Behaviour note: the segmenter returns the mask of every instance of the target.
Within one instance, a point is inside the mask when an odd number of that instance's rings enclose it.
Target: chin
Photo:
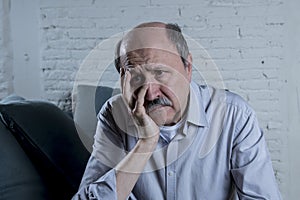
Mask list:
[[[149,113],[149,115],[155,123],[159,126],[174,124],[173,119],[174,114],[169,113],[171,112],[166,112],[169,110],[167,109],[160,109]]]
[[[153,121],[157,124],[157,126],[161,127],[159,126],[167,126],[169,123],[167,119],[159,118],[155,118],[153,119],[152,117]]]

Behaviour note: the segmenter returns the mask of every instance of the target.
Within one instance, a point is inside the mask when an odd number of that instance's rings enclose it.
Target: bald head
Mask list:
[[[122,40],[121,44],[120,45],[120,55],[124,55],[129,52],[136,51],[134,50],[149,49],[155,49],[167,51],[171,53],[178,54],[175,44],[171,42],[168,38],[166,30],[165,25],[161,23],[155,23],[151,22],[153,23],[145,23],[138,26],[133,29],[128,33],[125,36]]]
[[[189,51],[185,40],[178,25],[174,24],[167,24],[160,22],[149,22],[140,24],[134,28],[124,36],[122,40],[118,43],[116,47],[115,60],[115,65],[119,73],[122,66],[121,58],[129,52],[144,49],[156,49],[164,51],[168,51],[170,53],[179,55],[181,57],[184,64],[186,67],[186,61]]]
[[[135,27],[133,28],[138,28],[151,27],[155,27],[166,28],[166,24],[162,22],[144,22],[146,23],[142,23],[138,25]]]

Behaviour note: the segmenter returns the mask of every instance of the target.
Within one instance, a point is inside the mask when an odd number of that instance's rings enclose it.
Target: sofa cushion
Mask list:
[[[15,94],[12,94],[8,96],[0,101],[0,104],[9,104],[15,102],[19,102],[24,100],[26,99],[22,97]]]
[[[74,109],[73,107],[74,113],[74,120],[81,139],[86,148],[91,152],[92,150],[93,140],[96,129],[97,123],[97,115],[101,108],[104,103],[112,96],[116,94],[120,93],[120,90],[104,86],[82,85],[78,85],[76,89],[76,93],[73,94],[73,101]]]
[[[35,101],[20,100],[18,101],[6,102],[0,105],[0,112],[6,124],[37,168],[47,183],[60,198],[61,199],[66,199],[70,198],[72,194],[76,192],[80,183],[85,167],[87,161],[90,155],[83,145],[76,130],[73,120],[69,117],[55,105],[49,102]]]

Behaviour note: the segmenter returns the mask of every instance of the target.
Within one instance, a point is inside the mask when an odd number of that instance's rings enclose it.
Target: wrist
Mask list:
[[[150,137],[144,138],[140,138],[138,141],[137,145],[140,146],[144,153],[145,152],[153,152],[157,145],[159,138],[159,134],[157,134],[155,135]]]

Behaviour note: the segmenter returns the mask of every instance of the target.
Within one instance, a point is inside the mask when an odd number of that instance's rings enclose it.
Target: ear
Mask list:
[[[187,57],[187,67],[186,65],[185,69],[187,73],[187,78],[189,81],[190,82],[191,82],[192,72],[192,55],[190,52]]]

